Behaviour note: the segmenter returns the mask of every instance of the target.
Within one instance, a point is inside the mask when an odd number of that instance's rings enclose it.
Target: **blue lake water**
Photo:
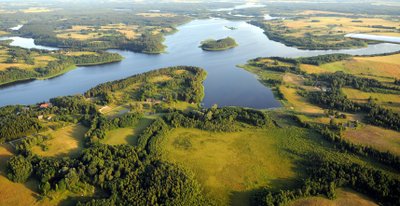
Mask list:
[[[296,49],[268,39],[264,34],[262,29],[249,24],[243,21],[232,21],[221,19],[206,19],[202,20],[195,20],[179,27],[177,33],[166,37],[167,53],[158,55],[150,55],[118,50],[112,50],[126,57],[122,62],[105,65],[86,67],[80,67],[65,74],[48,80],[37,80],[8,86],[0,88],[0,106],[15,104],[31,104],[47,100],[53,97],[66,95],[79,94],[101,83],[116,80],[140,73],[164,67],[180,65],[198,66],[207,70],[208,76],[204,83],[205,91],[204,105],[208,107],[214,104],[221,106],[239,106],[263,109],[279,107],[280,103],[274,99],[271,90],[263,86],[254,75],[235,66],[239,64],[245,64],[247,60],[258,57],[278,56],[285,57],[311,56],[332,53],[344,53],[362,55],[392,52],[400,50],[400,45],[386,43],[371,45],[366,48],[334,51],[330,50],[324,51],[310,51]],[[200,49],[199,45],[201,41],[211,38],[218,39],[228,36],[234,37],[240,46],[233,49],[219,52],[207,52]],[[35,48],[32,39],[15,38],[13,45],[31,48]],[[236,30],[228,30],[225,26],[238,28]]]

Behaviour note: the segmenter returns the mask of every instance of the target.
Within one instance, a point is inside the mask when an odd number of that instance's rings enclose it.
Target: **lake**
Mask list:
[[[241,64],[245,64],[247,60],[262,56],[266,57],[271,56],[291,57],[310,56],[332,53],[343,53],[361,55],[374,54],[392,52],[400,50],[400,45],[386,43],[371,45],[365,48],[346,50],[309,51],[296,49],[268,39],[264,34],[262,29],[249,24],[243,21],[232,21],[221,19],[204,19],[194,21],[178,27],[178,32],[166,37],[167,53],[158,55],[150,55],[118,50],[110,50],[119,53],[126,58],[121,62],[105,65],[86,67],[80,67],[65,74],[48,80],[38,80],[7,86],[0,88],[0,106],[15,104],[32,104],[58,96],[80,94],[101,83],[124,78],[136,74],[164,67],[180,65],[198,66],[207,70],[208,76],[204,83],[205,89],[205,97],[203,103],[207,107],[217,104],[221,106],[239,106],[263,109],[280,107],[280,102],[275,100],[272,91],[261,84],[254,75],[235,66]],[[199,48],[200,42],[208,38],[220,39],[228,36],[234,37],[240,46],[233,49],[219,52],[207,52]],[[33,39],[14,38],[13,45],[32,48]],[[228,30],[225,26],[238,28],[235,30]]]

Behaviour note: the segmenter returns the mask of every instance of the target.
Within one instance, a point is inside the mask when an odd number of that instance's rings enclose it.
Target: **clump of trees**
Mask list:
[[[210,51],[218,51],[225,50],[236,47],[237,45],[236,41],[232,38],[231,37],[227,37],[227,38],[216,40],[208,40],[201,42],[201,46],[200,46],[203,50]]]
[[[8,171],[8,175],[7,175],[10,180],[21,183],[26,182],[31,175],[33,168],[31,162],[27,159],[21,155],[17,155],[17,156],[10,157],[12,158],[8,161],[7,165]]]
[[[31,117],[22,115],[18,115],[14,113],[15,114],[11,114],[8,116],[4,116],[0,118],[0,142],[10,141],[13,140],[24,137],[32,133],[36,133],[40,131],[44,131],[45,127],[38,121],[37,117]]]
[[[164,99],[168,101],[177,100],[185,101],[191,103],[200,103],[204,96],[203,87],[202,83],[206,76],[206,72],[202,69],[197,67],[181,66],[176,67],[171,67],[139,74],[120,80],[101,84],[89,90],[85,94],[86,97],[96,97],[101,99],[106,96],[106,94],[116,91],[120,91],[134,84],[142,84],[135,97],[131,97],[142,101],[147,98],[160,99]],[[149,82],[149,78],[165,75],[175,77],[164,83],[158,84]],[[178,74],[176,73],[177,70],[183,70],[188,71]],[[111,101],[108,100],[104,102]]]
[[[25,156],[21,155],[15,156],[8,162],[8,175],[12,181],[25,182],[29,177],[37,178],[41,184],[39,186],[40,192],[43,196],[50,195],[52,191],[56,191],[61,192],[67,190],[74,192],[85,190],[95,187],[102,188],[108,196],[101,199],[91,199],[79,203],[78,205],[149,205],[208,205],[202,194],[202,190],[191,174],[175,165],[163,162],[144,153],[129,145],[112,146],[99,144],[94,144],[89,148],[84,150],[82,154],[76,159],[65,158],[61,159],[53,158],[43,158],[36,156]]]

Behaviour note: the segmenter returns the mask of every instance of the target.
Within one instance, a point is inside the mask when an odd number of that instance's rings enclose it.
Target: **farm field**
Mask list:
[[[135,39],[141,35],[146,32],[151,32],[149,33],[157,34],[161,32],[171,32],[173,29],[169,27],[148,26],[132,25],[128,25],[120,23],[121,24],[111,24],[99,26],[89,26],[75,25],[68,29],[60,30],[55,31],[58,38],[65,39],[73,39],[82,41],[89,40],[95,40],[104,37],[123,36],[131,40]],[[150,17],[149,15],[144,17]],[[172,15],[167,17],[173,17]]]
[[[396,54],[392,55],[373,57],[353,57],[352,59],[329,63],[318,66],[303,64],[299,67],[304,71],[308,73],[313,73],[317,74],[321,73],[342,71],[351,74],[373,78],[380,80],[393,82],[395,77],[400,77],[400,61],[398,61],[400,54]]]
[[[355,40],[350,38],[345,38],[345,35],[351,33],[359,33],[394,36],[398,36],[398,29],[399,27],[398,20],[378,17],[355,17],[343,16],[335,14],[324,14],[319,13],[315,14],[307,14],[304,16],[298,16],[294,18],[277,19],[264,21],[259,20],[255,24],[262,27],[269,38],[283,43],[289,46],[294,46],[303,49],[333,49],[356,48],[367,46],[368,42],[366,41]]]
[[[0,46],[0,71],[2,71],[8,68],[12,67],[16,67],[27,70],[34,70],[35,68],[46,67],[49,62],[54,61],[57,59],[49,55],[42,55],[35,52],[31,54],[30,54],[33,59],[33,64],[28,64],[21,60],[14,62],[10,63],[6,61],[11,57],[9,53],[9,48],[2,46]]]
[[[364,126],[365,127],[349,130],[344,133],[344,137],[354,143],[373,147],[378,149],[383,152],[389,151],[395,154],[400,155],[400,133],[392,130],[385,129],[378,127],[368,125]]]
[[[37,154],[44,157],[58,157],[73,156],[79,153],[83,149],[84,143],[84,135],[88,129],[81,125],[71,125],[59,129],[54,131],[50,131],[43,133],[44,136],[48,135],[52,138],[44,143],[49,148],[44,152],[41,147],[37,146],[32,148],[33,153]]]
[[[384,19],[382,18],[358,18],[336,17],[303,17],[305,18],[292,19],[288,19],[281,21],[276,21],[275,25],[279,25],[287,28],[294,33],[289,36],[300,37],[304,37],[305,34],[311,32],[315,35],[320,36],[329,34],[333,35],[337,34],[358,33],[373,33],[378,34],[381,32],[388,34],[392,33],[397,34],[396,28],[400,27],[399,26],[398,22]],[[378,26],[388,27],[386,28],[381,28],[379,33],[376,31]],[[389,27],[393,27],[393,29],[389,29]]]
[[[360,102],[364,103],[368,102],[368,99],[371,98],[377,103],[382,106],[386,108],[391,109],[394,111],[400,112],[400,95],[396,94],[388,94],[369,92],[364,92],[356,89],[348,88],[343,88],[342,90],[347,97],[352,100],[356,102]]]

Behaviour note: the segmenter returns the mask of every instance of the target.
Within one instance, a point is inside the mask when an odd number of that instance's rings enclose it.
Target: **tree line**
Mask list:
[[[291,190],[282,190],[278,192],[274,192],[266,191],[258,197],[256,204],[269,206],[278,205],[284,205],[294,200],[305,197],[323,195],[331,199],[336,198],[336,189],[340,187],[347,187],[367,195],[377,201],[381,204],[390,206],[399,205],[400,203],[400,182],[398,179],[388,175],[379,170],[360,165],[353,163],[340,163],[326,160],[323,158],[313,155],[308,163],[306,163],[309,168],[307,172],[308,176],[302,183],[301,187]]]

